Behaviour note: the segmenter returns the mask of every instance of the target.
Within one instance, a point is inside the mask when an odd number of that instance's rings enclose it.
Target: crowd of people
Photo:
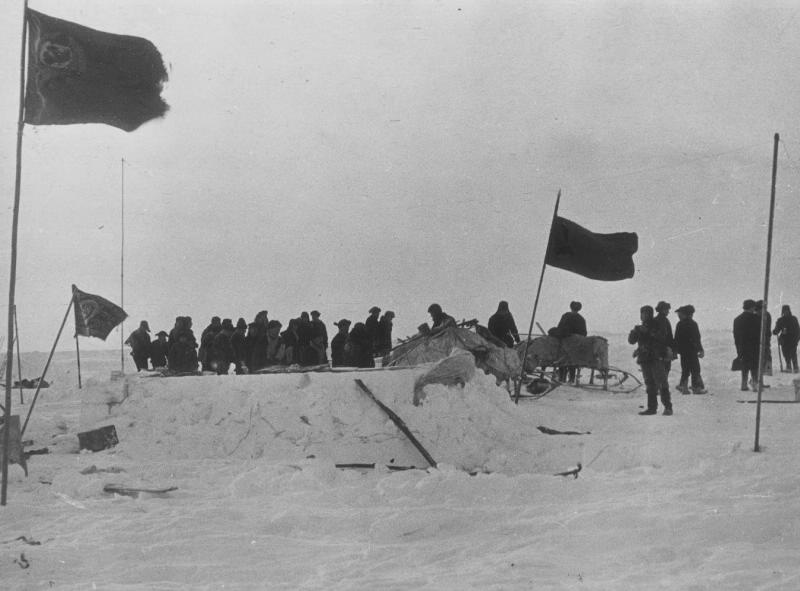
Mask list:
[[[329,343],[327,329],[319,311],[304,312],[289,321],[284,331],[281,321],[269,319],[267,310],[259,312],[250,324],[240,317],[235,325],[230,318],[213,317],[197,340],[190,317],[177,317],[171,332],[159,331],[151,341],[149,323],[143,320],[127,339],[137,370],[165,367],[175,373],[195,373],[199,371],[227,374],[232,366],[236,374],[250,373],[276,366],[375,367],[375,358],[384,356],[393,349],[392,335],[394,312],[373,306],[364,321],[353,323],[345,318],[333,323],[338,330]],[[668,316],[671,310],[669,302],[661,301],[654,307],[647,305],[640,307],[640,322],[629,333],[627,342],[637,346],[633,354],[641,368],[647,395],[647,405],[640,415],[657,414],[659,397],[665,416],[673,413],[669,379],[672,363],[679,358],[681,373],[676,389],[683,394],[707,394],[699,363],[705,354],[693,304],[677,308],[678,320],[674,332]],[[743,302],[743,312],[732,322],[736,356],[732,369],[741,372],[741,390],[758,389],[758,367],[762,337],[765,343],[761,375],[772,375],[771,336],[777,336],[781,355],[781,371],[798,373],[797,349],[800,338],[800,325],[788,305],[783,305],[780,317],[773,327],[771,315],[764,309],[763,302],[748,299]],[[521,339],[507,301],[500,301],[495,313],[490,316],[487,327],[494,341],[513,348]],[[548,335],[560,338],[587,334],[586,321],[581,314],[582,304],[574,300]],[[435,302],[428,307],[431,323],[419,326],[419,335],[433,335],[458,323]],[[564,366],[557,368],[559,381],[575,382],[578,367]]]
[[[388,310],[381,315],[381,308],[373,306],[364,322],[351,323],[347,318],[334,323],[339,332],[328,342],[328,331],[319,311],[303,312],[297,317],[289,320],[286,327],[278,320],[269,318],[266,310],[258,312],[250,324],[240,317],[234,326],[232,319],[213,316],[198,338],[195,334],[191,317],[178,316],[170,332],[160,331],[151,340],[149,323],[143,320],[124,342],[131,347],[131,352],[137,371],[164,368],[174,373],[194,373],[198,371],[228,374],[232,368],[236,374],[250,373],[276,366],[313,366],[322,365],[360,367],[375,367],[374,359],[391,351],[394,312]],[[330,361],[327,355],[330,346]]]

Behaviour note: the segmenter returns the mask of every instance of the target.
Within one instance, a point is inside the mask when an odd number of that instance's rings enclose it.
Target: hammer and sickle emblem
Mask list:
[[[93,317],[97,314],[99,310],[99,306],[95,301],[91,300],[81,301],[80,306],[81,312],[85,322],[88,324]]]

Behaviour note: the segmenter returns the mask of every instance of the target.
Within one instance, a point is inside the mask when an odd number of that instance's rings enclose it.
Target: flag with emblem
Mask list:
[[[34,125],[56,125],[94,123],[111,125],[130,132],[149,120],[163,116],[169,108],[160,95],[168,76],[160,53],[152,42],[140,37],[114,34],[100,31],[28,9],[26,13],[29,31],[27,81],[25,100],[25,122]]]
[[[113,329],[127,318],[127,313],[120,307],[106,299],[96,295],[83,292],[74,285],[72,287],[75,312],[75,327],[76,335],[95,337],[105,340]]]

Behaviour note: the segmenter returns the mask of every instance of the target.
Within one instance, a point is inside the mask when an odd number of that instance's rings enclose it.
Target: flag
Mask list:
[[[34,125],[101,123],[132,131],[145,122],[164,115],[169,107],[160,95],[167,73],[158,49],[149,40],[139,37],[113,34],[95,30],[72,22],[59,19],[28,9],[27,20],[29,27],[27,84],[25,102],[25,122]]]
[[[99,296],[83,292],[74,285],[72,286],[75,311],[75,327],[76,335],[96,337],[105,340],[110,332],[128,316],[122,308]]]
[[[576,273],[591,279],[606,281],[616,281],[633,277],[635,269],[632,256],[638,249],[638,237],[636,233],[625,232],[608,234],[600,234],[594,233],[567,219],[556,216],[551,227],[546,258],[546,264]]]

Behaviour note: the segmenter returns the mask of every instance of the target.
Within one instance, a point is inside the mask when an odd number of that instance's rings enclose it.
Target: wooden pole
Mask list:
[[[526,342],[522,359],[522,366],[519,377],[515,385],[515,394],[514,401],[517,405],[521,393],[522,381],[522,377],[525,371],[525,367],[529,346],[532,340],[532,334],[544,275],[547,264],[547,249],[546,251],[542,266],[530,323]],[[549,245],[549,239],[553,224],[557,216],[561,194],[561,190],[559,189],[557,196],[550,228],[548,235],[548,247]]]
[[[13,364],[13,352],[14,328],[13,313],[15,305],[16,271],[21,177],[21,153],[24,124],[26,48],[27,44],[27,0],[24,1],[21,43],[21,59],[18,120],[16,150],[16,169],[15,188],[12,221],[11,244],[9,271],[8,326],[7,338],[8,342],[6,362],[6,370],[5,407],[3,437],[3,448],[4,452],[0,461],[1,480],[0,485],[0,505],[5,506],[7,501],[8,467],[10,440],[11,395],[11,376]]]
[[[761,315],[759,356],[757,378],[757,401],[754,452],[760,452],[759,438],[760,434],[760,422],[763,386],[763,364],[766,358],[766,349],[767,341],[764,336],[768,311],[768,303],[771,257],[776,190],[777,161],[779,140],[779,134],[775,133],[774,142],[771,191],[767,243],[763,305]]]
[[[68,318],[69,314],[74,302],[74,294],[70,301],[67,310],[61,324],[42,373],[39,380],[37,387],[24,423],[21,430],[20,436],[22,436],[24,433],[33,410],[46,375],[48,369],[64,327]]]
[[[17,352],[18,378],[19,382],[20,404],[24,404],[23,393],[22,377],[21,362],[20,345],[18,323],[17,318],[16,307],[15,305],[14,314],[15,336]]]
[[[77,332],[75,333],[76,355],[77,363],[78,385],[79,389],[82,389],[81,369],[80,356],[79,340]]]
[[[125,160],[123,156],[121,160],[121,235],[120,264],[120,307],[124,309],[124,235],[125,231],[124,218],[124,180]],[[124,352],[124,319],[120,324],[119,330],[120,332],[120,353],[121,371],[124,376],[125,357]]]

